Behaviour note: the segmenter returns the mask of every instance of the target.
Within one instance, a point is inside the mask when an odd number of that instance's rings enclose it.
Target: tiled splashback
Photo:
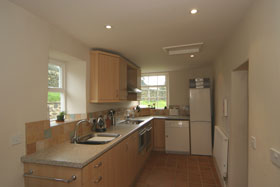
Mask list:
[[[70,141],[74,134],[75,125],[77,121],[81,119],[92,118],[92,117],[96,118],[100,115],[106,116],[109,110],[104,110],[104,111],[89,113],[87,115],[83,114],[71,114],[65,116],[66,121],[62,123],[52,123],[48,120],[33,122],[27,123],[25,124],[26,134],[26,154],[30,154],[34,153],[38,151],[42,151],[46,149],[55,145],[60,144],[66,141]],[[85,135],[91,133],[91,126],[87,123],[83,123],[79,129],[78,135]],[[116,119],[120,120],[124,119],[127,112],[127,110],[132,110],[133,108],[120,108],[116,110]]]
[[[103,111],[96,112],[85,114],[74,114],[66,115],[66,122],[62,123],[53,124],[48,120],[34,122],[26,123],[26,154],[30,154],[34,153],[38,151],[42,151],[46,149],[55,145],[60,144],[66,141],[70,141],[73,136],[74,132],[75,125],[78,120],[88,118],[96,118],[101,115],[106,119],[108,111],[107,109]],[[130,115],[135,117],[155,115],[158,116],[160,115],[165,116],[169,115],[169,109],[162,110],[145,108],[140,110],[140,112],[133,112],[133,108],[117,108],[116,111],[115,117],[117,121],[125,119],[128,110]],[[84,123],[79,129],[78,135],[85,135],[91,133],[91,125]],[[180,109],[179,115],[186,115],[186,111]],[[111,123],[107,119],[107,123]]]
[[[66,122],[55,126],[50,126],[50,121],[48,120],[44,120],[46,121],[42,121],[26,123],[25,130],[26,128],[26,154],[31,154],[35,152],[44,150],[55,145],[60,144],[66,141],[70,141],[70,140],[73,136],[75,125],[77,121]],[[90,131],[90,125],[86,123],[84,123],[79,129],[79,133],[80,135],[89,133]]]

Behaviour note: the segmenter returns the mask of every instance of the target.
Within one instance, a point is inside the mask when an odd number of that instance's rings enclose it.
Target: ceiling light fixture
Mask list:
[[[113,27],[110,25],[106,25],[105,28],[109,30]]]
[[[192,14],[193,14],[193,15],[198,13],[198,10],[197,9],[193,9],[189,12]]]
[[[196,56],[193,54],[191,54],[190,57],[193,58]]]

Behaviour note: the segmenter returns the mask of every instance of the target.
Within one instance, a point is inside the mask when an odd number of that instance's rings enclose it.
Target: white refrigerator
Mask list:
[[[190,88],[190,124],[191,154],[196,155],[212,155],[212,133],[211,110],[211,97],[210,88]]]

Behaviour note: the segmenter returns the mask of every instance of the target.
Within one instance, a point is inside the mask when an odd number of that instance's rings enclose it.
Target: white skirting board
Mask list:
[[[214,157],[218,168],[217,168],[222,180],[222,184],[224,184],[227,177],[228,169],[228,150],[229,140],[228,138],[222,130],[217,126],[215,126],[214,145],[214,153],[213,155]]]

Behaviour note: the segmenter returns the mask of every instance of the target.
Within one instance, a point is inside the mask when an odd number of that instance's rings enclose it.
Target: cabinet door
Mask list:
[[[119,99],[122,100],[127,100],[127,93],[128,95],[127,88],[127,62],[123,60],[120,63],[120,94]]]
[[[154,122],[154,150],[159,151],[164,151],[165,149],[165,120],[159,119],[155,119]]]
[[[106,167],[108,163],[107,162],[107,154],[105,154],[103,155],[94,161],[84,168],[83,169],[82,173],[83,177],[83,186],[86,187],[104,187],[106,186],[105,182],[109,179],[105,178],[107,177],[105,173],[107,168]]]
[[[76,180],[69,183],[59,182],[57,181],[44,179],[36,178],[24,177],[25,187],[51,187],[49,186],[56,187],[81,187],[82,185],[82,178],[81,169],[78,169],[66,167],[53,166],[37,164],[24,164],[24,171],[25,173],[32,169],[33,173],[33,176],[47,177],[51,178],[66,179],[71,179],[71,176],[75,175],[76,176]]]
[[[103,54],[99,54],[98,57],[98,98],[101,100],[118,100],[119,98],[119,87],[120,89],[119,83],[120,59],[117,57]]]

